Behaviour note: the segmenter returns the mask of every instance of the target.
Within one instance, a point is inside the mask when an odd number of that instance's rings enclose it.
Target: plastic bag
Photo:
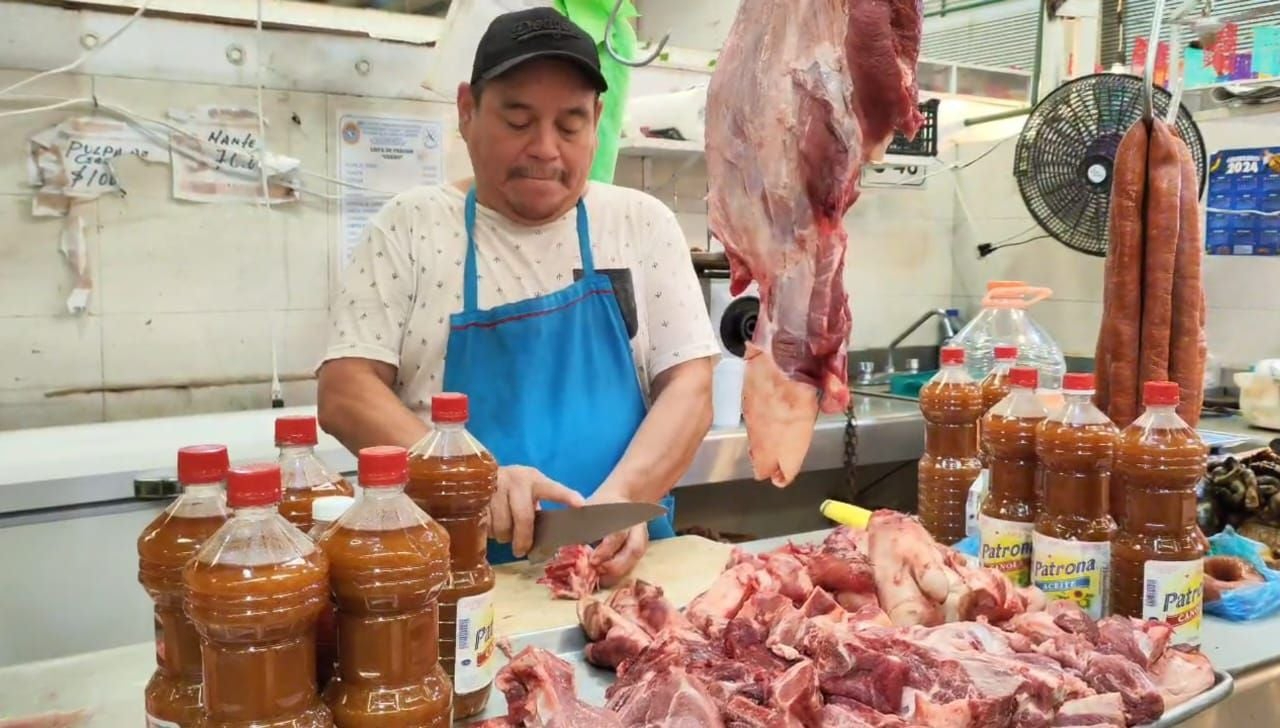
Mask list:
[[[956,551],[966,556],[976,559],[979,555],[980,538],[975,535],[969,535],[955,544],[952,548]]]
[[[1203,604],[1205,613],[1233,621],[1250,621],[1270,616],[1280,611],[1280,572],[1270,569],[1260,555],[1267,547],[1258,542],[1238,534],[1231,526],[1227,526],[1222,532],[1210,537],[1210,556],[1233,556],[1241,558],[1257,569],[1266,581],[1264,583],[1225,592],[1219,600]]]

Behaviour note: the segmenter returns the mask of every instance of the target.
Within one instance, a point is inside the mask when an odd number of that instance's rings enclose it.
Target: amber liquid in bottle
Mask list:
[[[486,558],[488,519],[487,506],[496,489],[498,465],[493,456],[465,430],[465,399],[451,393],[433,397],[433,432],[414,448],[409,465],[408,495],[450,534],[451,581],[440,597],[440,659],[454,686],[454,715],[458,720],[481,713],[487,705],[493,676],[493,662],[495,651],[492,594],[495,584],[494,573]]]
[[[343,520],[321,538],[321,544],[331,561],[331,582],[337,604],[339,670],[325,689],[325,700],[341,728],[401,726],[411,728],[451,725],[451,686],[438,660],[437,598],[447,580],[448,546],[444,529],[424,518],[414,525],[400,523],[383,531],[347,527]],[[372,488],[364,489],[364,499],[380,497]],[[399,490],[388,495],[404,496]]]
[[[1038,509],[1035,486],[1038,467],[1036,451],[1036,430],[1047,414],[1034,392],[1034,371],[1020,370],[1016,376],[1029,377],[1030,386],[1015,388],[1009,397],[1000,401],[984,415],[982,422],[983,442],[989,469],[989,488],[980,510],[979,529],[981,538],[980,561],[983,566],[999,570],[1021,587],[1030,583],[1032,533]]]
[[[1044,591],[1049,599],[1072,599],[1095,619],[1105,616],[1109,599],[1110,549],[1116,528],[1109,512],[1109,480],[1118,432],[1116,428],[1087,398],[1093,394],[1091,378],[1085,391],[1066,390],[1064,407],[1041,423],[1037,429],[1036,450],[1040,468],[1041,510],[1036,522],[1033,544],[1033,583]]]
[[[1199,645],[1203,602],[1203,540],[1197,524],[1195,487],[1206,470],[1207,448],[1196,432],[1176,415],[1176,388],[1172,404],[1149,406],[1146,412],[1121,433],[1115,456],[1112,503],[1118,490],[1122,503],[1114,506],[1121,526],[1113,544],[1112,607],[1114,613],[1142,619],[1152,618],[1169,623],[1174,629],[1173,644]]]
[[[186,486],[180,498],[146,527],[138,540],[139,581],[154,601],[157,669],[145,688],[145,710],[151,718],[185,727],[195,725],[201,716],[202,669],[199,634],[184,612],[184,587],[181,572],[202,544],[226,522],[229,512],[222,500],[220,483]]]
[[[318,696],[315,680],[316,621],[328,595],[328,563],[323,553],[277,514],[274,506],[237,508],[235,517],[212,538],[183,572],[188,592],[186,610],[201,635],[204,682],[204,717],[199,725],[220,728],[327,728],[333,725],[331,715]]]
[[[281,449],[280,461],[283,478],[283,497],[279,507],[280,514],[306,534],[313,528],[312,505],[317,498],[337,495],[352,496],[355,490],[343,477],[329,471],[315,456],[311,448],[286,447]]]
[[[969,488],[982,469],[978,454],[977,423],[983,413],[981,388],[964,371],[962,350],[944,348],[942,370],[920,391],[920,405],[925,421],[925,451],[918,465],[919,499],[919,516],[922,524],[935,540],[946,545],[954,544],[965,537],[965,506]]]
[[[337,628],[336,607],[331,596],[323,609],[317,622],[316,648],[317,652],[317,688],[322,692],[335,672],[337,661]],[[334,497],[327,501],[319,500],[313,504],[313,526],[307,535],[312,542],[317,543],[322,536],[351,504],[352,498]]]

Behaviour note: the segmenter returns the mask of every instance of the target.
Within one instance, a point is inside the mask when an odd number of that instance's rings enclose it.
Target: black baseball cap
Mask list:
[[[471,81],[472,85],[495,78],[524,62],[538,58],[561,58],[575,63],[600,93],[609,88],[601,69],[599,55],[595,41],[580,27],[552,8],[540,7],[502,14],[492,21],[480,40],[476,50]]]

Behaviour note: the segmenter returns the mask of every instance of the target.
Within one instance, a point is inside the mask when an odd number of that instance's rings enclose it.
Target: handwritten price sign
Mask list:
[[[258,131],[258,120],[255,112],[241,109],[203,107],[188,115],[172,115],[188,131],[188,135],[175,134],[173,138],[174,156],[173,194],[177,198],[201,202],[237,202],[260,201],[262,197],[261,171],[258,160],[262,146]],[[294,201],[299,193],[271,178],[267,184],[272,203]]]

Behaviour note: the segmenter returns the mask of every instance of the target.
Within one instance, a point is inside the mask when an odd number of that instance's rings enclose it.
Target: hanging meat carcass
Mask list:
[[[848,404],[846,350],[851,324],[843,277],[846,238],[842,218],[859,195],[857,184],[862,164],[881,155],[897,130],[913,137],[921,123],[915,74],[923,18],[918,0],[743,0],[710,82],[707,105],[706,140],[710,229],[725,247],[732,269],[731,292],[740,293],[753,281],[758,283],[761,308],[753,339],[747,346],[743,407],[755,476],[785,487],[796,475],[807,451],[818,411],[839,412]]]

